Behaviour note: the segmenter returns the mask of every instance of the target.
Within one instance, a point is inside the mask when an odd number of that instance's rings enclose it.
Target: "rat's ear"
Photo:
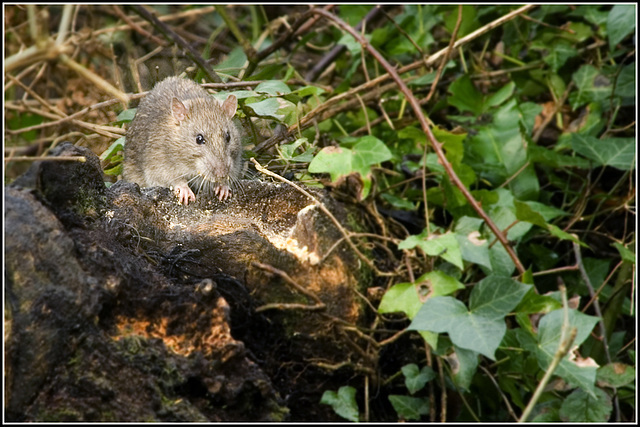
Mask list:
[[[229,117],[229,118],[233,117],[237,109],[238,104],[237,99],[234,95],[229,95],[222,105],[225,115]]]
[[[188,111],[186,106],[177,98],[173,96],[171,106],[172,115],[176,120],[178,124],[185,120]]]

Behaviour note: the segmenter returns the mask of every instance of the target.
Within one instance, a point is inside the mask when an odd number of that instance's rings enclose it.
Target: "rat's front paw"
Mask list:
[[[214,190],[214,192],[218,197],[220,201],[223,201],[230,197],[231,193],[231,189],[228,185],[224,185],[218,184]]]
[[[175,187],[174,190],[178,198],[180,204],[188,205],[189,201],[195,201],[195,195],[186,183]]]

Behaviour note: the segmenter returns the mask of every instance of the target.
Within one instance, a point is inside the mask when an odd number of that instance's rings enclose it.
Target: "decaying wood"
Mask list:
[[[40,161],[6,190],[6,316],[6,411],[8,421],[155,421],[286,420],[288,409],[269,376],[288,363],[363,364],[362,355],[357,350],[357,329],[362,311],[358,288],[366,283],[362,265],[345,242],[324,257],[342,235],[313,201],[290,186],[248,180],[230,201],[222,202],[202,196],[193,205],[181,206],[170,189],[141,189],[135,184],[119,182],[106,189],[100,173],[99,160],[89,150],[63,143],[54,153],[59,156],[86,156],[87,163]],[[318,190],[313,195],[347,225],[347,211]],[[321,310],[303,309],[316,304]]]

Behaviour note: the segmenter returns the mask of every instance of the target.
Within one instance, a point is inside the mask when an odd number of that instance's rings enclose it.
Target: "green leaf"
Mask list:
[[[614,362],[598,368],[596,378],[599,385],[603,387],[618,388],[631,383],[636,379],[636,372],[635,367],[618,362]]]
[[[526,348],[535,354],[539,365],[542,370],[546,370],[558,349],[561,337],[563,318],[563,308],[551,312],[544,316],[539,323],[538,342],[537,346]],[[596,367],[588,366],[579,366],[565,357],[556,368],[555,375],[559,376],[572,385],[580,387],[595,397],[595,383]],[[578,346],[588,337],[597,322],[597,317],[586,315],[575,310],[569,310],[569,326],[578,329],[573,345]]]
[[[591,65],[584,65],[573,74],[572,79],[575,82],[577,90],[572,92],[569,96],[571,106],[574,111],[581,106],[591,102],[602,102],[610,96],[612,88],[611,82],[605,76],[601,75],[598,69]]]
[[[476,115],[480,115],[483,111],[483,96],[475,87],[468,76],[464,75],[463,77],[456,80],[449,86],[449,91],[452,95],[448,99],[448,103],[458,108],[461,112],[468,111]]]
[[[614,94],[621,97],[627,97],[635,99],[636,89],[636,66],[635,62],[634,62],[623,67],[618,76],[615,89]]]
[[[342,386],[338,391],[338,393],[328,390],[324,392],[320,402],[322,404],[331,405],[336,414],[350,421],[355,422],[359,422],[359,412],[355,397],[356,392],[355,388],[348,386]]]
[[[630,262],[628,263],[635,264],[636,262],[636,257],[634,253],[621,244],[617,242],[613,243],[613,245],[617,249],[620,254],[623,261]]]
[[[563,402],[560,408],[559,414],[562,421],[567,422],[581,423],[588,422],[598,422],[603,423],[608,421],[611,415],[612,409],[612,404],[611,399],[607,393],[597,387],[595,390],[595,396],[590,395],[581,389],[574,390]]]
[[[590,169],[590,162],[583,158],[578,156],[570,156],[561,154],[555,151],[550,150],[547,148],[534,145],[529,146],[529,155],[530,161],[550,166],[554,168],[567,168],[574,167],[584,169]]]
[[[409,330],[426,330],[439,333],[447,332],[453,343],[459,347],[475,351],[495,360],[495,351],[500,343],[506,330],[504,318],[519,302],[531,287],[517,282],[507,277],[489,276],[477,284],[471,292],[470,301],[470,310],[467,310],[463,303],[451,297],[432,297],[425,302],[409,326]]]
[[[391,159],[392,154],[383,142],[372,136],[365,136],[357,139],[356,142],[351,149],[343,147],[324,147],[315,157],[311,162],[308,169],[312,173],[321,173],[326,172],[330,174],[333,182],[344,176],[354,173],[358,173],[362,178],[364,185],[363,193],[360,198],[364,199],[368,195],[371,182],[369,177],[372,165]]]
[[[411,211],[416,210],[417,206],[416,202],[413,202],[405,198],[398,197],[392,194],[386,192],[381,194],[381,197],[389,203],[396,208],[404,210]]]
[[[635,13],[636,15],[635,5],[627,4],[622,5],[615,5],[609,13],[607,21],[607,35],[609,39],[610,50],[613,51],[618,43],[622,41],[627,35],[634,33],[636,28]]]
[[[527,166],[527,142],[521,131],[521,112],[517,107],[515,99],[511,99],[505,104],[499,107],[493,114],[493,119],[491,124],[479,126],[475,135],[469,136],[466,146],[465,163],[473,169],[480,179],[485,179],[497,186],[510,179],[509,187],[517,199],[527,200],[536,198],[539,191],[539,183],[532,165]]]
[[[120,137],[109,146],[100,156],[100,161],[105,161],[110,159],[119,152],[124,151],[125,137]]]
[[[352,172],[351,164],[353,155],[350,149],[341,147],[328,146],[330,147],[324,147],[314,158],[309,165],[308,170],[312,173],[329,173],[333,182],[337,181],[340,177],[348,175]]]
[[[611,166],[624,171],[635,169],[636,149],[636,143],[635,138],[614,138],[600,139],[590,136],[582,135],[574,133],[571,137],[571,145],[573,150],[587,158],[594,161],[596,166],[602,165]]]
[[[421,398],[399,395],[389,395],[389,400],[400,418],[407,420],[419,420],[421,415],[429,414],[429,404],[427,398]]]
[[[540,295],[532,289],[532,290],[528,292],[517,307],[516,312],[523,314],[548,313],[561,308],[561,303],[554,298],[544,295]]]
[[[418,278],[415,282],[416,285],[424,285],[428,287],[430,296],[439,296],[448,295],[460,289],[464,289],[464,285],[457,280],[441,271],[436,270],[424,274]]]
[[[378,313],[385,313],[404,312],[409,319],[413,319],[420,309],[422,305],[416,286],[412,283],[400,283],[395,285],[394,285],[385,292],[378,308]]]
[[[454,379],[457,385],[464,390],[469,391],[470,385],[477,370],[478,362],[478,353],[474,351],[465,349],[458,346],[454,345],[454,352],[447,357],[446,358],[451,367]]]
[[[492,319],[502,319],[516,306],[529,290],[533,286],[520,283],[508,277],[492,276],[488,276],[477,284],[472,291],[469,300],[469,305],[470,311],[474,314]]]
[[[402,367],[401,370],[405,378],[405,384],[410,393],[414,394],[425,386],[427,382],[436,377],[436,375],[432,368],[425,366],[420,370],[417,365],[412,363]]]
[[[312,96],[316,96],[321,94],[325,92],[325,90],[319,87],[315,86],[305,86],[292,91],[297,94],[301,97]]]
[[[286,94],[291,93],[291,89],[284,82],[277,80],[269,80],[259,84],[255,89],[255,92],[267,93],[274,96]]]
[[[557,43],[553,44],[548,54],[543,58],[544,62],[548,64],[554,73],[557,73],[560,68],[565,64],[567,60],[577,55],[577,50],[573,47],[572,47],[568,41],[561,40]]]
[[[398,248],[402,250],[405,249],[411,249],[417,246],[421,248],[427,255],[434,256],[439,256],[456,266],[462,270],[463,266],[460,248],[455,236],[453,233],[447,233],[440,235],[432,235],[426,238],[426,230],[419,235],[413,235],[398,244]]]
[[[500,89],[495,93],[487,97],[485,104],[483,108],[485,111],[489,109],[487,108],[498,106],[505,102],[505,101],[511,97],[515,89],[515,82],[511,81]]]
[[[465,217],[459,219],[455,229],[455,235],[460,247],[462,259],[468,262],[482,266],[491,271],[492,267],[489,254],[489,242],[481,234],[479,230],[484,222],[480,218]]]
[[[305,137],[302,137],[292,143],[282,145],[277,148],[281,155],[284,160],[302,162],[309,162],[313,159],[312,148],[307,149],[304,153],[295,155],[296,150],[303,144],[307,144],[309,140]]]
[[[531,418],[530,422],[535,423],[541,423],[546,422],[553,423],[553,422],[557,423],[560,419],[559,415],[559,411],[562,401],[558,398],[540,403],[535,406],[531,414]]]
[[[352,166],[353,170],[360,173],[360,175],[364,177],[368,175],[371,166],[388,160],[392,158],[392,154],[383,142],[376,137],[368,135],[358,139],[359,141],[352,149],[353,155]]]
[[[121,112],[117,117],[116,120],[117,123],[122,122],[129,122],[133,120],[137,111],[137,108],[131,108]]]
[[[230,52],[225,60],[218,64],[213,67],[216,71],[223,71],[229,74],[237,75],[239,71],[243,67],[247,60],[246,55],[243,50],[239,45]],[[226,81],[225,77],[222,79]]]
[[[285,115],[283,114],[278,114],[279,111],[283,106],[281,102],[285,103],[289,101],[280,100],[280,101],[276,98],[269,98],[264,100],[247,104],[244,106],[251,108],[257,116],[262,117],[271,117],[280,120],[284,119]]]

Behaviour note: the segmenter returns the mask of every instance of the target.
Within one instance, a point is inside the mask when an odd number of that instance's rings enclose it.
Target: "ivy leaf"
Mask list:
[[[422,303],[420,300],[417,289],[413,283],[398,283],[387,290],[383,296],[378,309],[378,313],[385,313],[404,312],[409,319],[413,319],[420,309]]]
[[[636,377],[636,372],[635,367],[618,362],[614,362],[598,368],[596,376],[598,384],[605,387],[617,388],[633,382]]]
[[[492,267],[489,255],[489,242],[481,234],[479,230],[484,221],[479,218],[465,217],[459,219],[455,228],[456,238],[460,246],[462,259],[468,262],[479,265],[491,271]]]
[[[551,68],[554,73],[557,73],[560,68],[565,64],[567,60],[577,55],[577,50],[570,45],[567,41],[562,40],[553,45],[550,50],[548,54],[543,58],[544,62],[548,64]]]
[[[537,339],[537,343],[533,344],[529,341],[523,342],[523,347],[535,354],[539,367],[543,370],[547,369],[557,350],[560,342],[563,319],[563,310],[559,309],[546,314],[540,321]],[[595,385],[596,367],[586,366],[580,366],[570,361],[565,357],[560,363],[555,373],[570,384],[579,387],[588,392],[591,396],[595,396]],[[573,345],[578,346],[586,339],[597,322],[597,317],[586,315],[575,310],[569,310],[569,325],[578,329]]]
[[[614,138],[600,139],[590,136],[582,135],[575,133],[571,137],[571,145],[574,151],[595,162],[596,166],[603,165],[610,166],[625,171],[635,169],[636,149],[636,143],[635,138]]]
[[[447,233],[437,236],[433,235],[427,238],[426,230],[419,235],[413,235],[398,244],[398,249],[412,249],[417,246],[421,248],[427,255],[434,256],[439,256],[462,270],[463,268],[462,258],[459,244],[454,233]]]
[[[598,69],[591,65],[584,65],[573,74],[572,79],[575,82],[577,90],[571,93],[569,96],[571,106],[574,111],[578,108],[590,102],[599,102],[604,100],[611,95],[612,86],[610,82],[605,76],[601,75]]]
[[[451,367],[454,379],[457,385],[468,392],[474,375],[477,371],[478,361],[478,353],[474,351],[465,349],[454,345],[454,352],[447,356],[446,359]]]
[[[612,401],[608,394],[602,390],[596,387],[594,396],[580,389],[574,390],[563,402],[560,408],[559,413],[561,420],[565,422],[583,423],[586,422],[598,422],[603,423],[608,421],[611,415],[612,409]]]
[[[331,405],[336,414],[350,421],[355,422],[359,422],[359,412],[355,397],[356,392],[355,388],[348,386],[342,386],[338,391],[338,393],[330,390],[325,391],[320,401],[321,404]]]
[[[391,159],[392,154],[383,142],[372,136],[365,136],[357,139],[355,145],[350,149],[342,146],[338,147],[324,147],[315,157],[311,162],[308,169],[312,173],[321,173],[325,172],[330,174],[332,182],[335,182],[342,177],[354,173],[358,173],[362,179],[364,184],[363,192],[360,198],[364,199],[368,194],[371,183],[370,176],[371,166],[378,163]]]
[[[388,160],[392,158],[392,154],[382,141],[375,137],[367,135],[359,139],[359,141],[352,149],[353,154],[352,169],[364,177],[369,174],[371,166]]]
[[[475,286],[470,295],[470,311],[465,307],[463,303],[452,297],[432,297],[425,302],[409,326],[409,330],[426,330],[439,333],[447,332],[453,343],[459,347],[475,351],[495,360],[495,352],[505,333],[506,329],[504,318],[520,301],[532,286],[519,283],[508,277],[501,277],[493,275],[484,279]]]
[[[412,363],[402,367],[401,370],[405,378],[405,384],[410,393],[414,394],[425,386],[427,382],[436,377],[436,375],[432,368],[425,366],[420,370],[418,366]]]
[[[259,84],[255,89],[255,92],[264,93],[276,96],[291,93],[291,90],[288,85],[281,81],[277,80],[269,80]]]
[[[397,395],[389,395],[389,400],[399,416],[406,420],[419,420],[421,415],[429,414],[429,404],[427,398],[418,398],[409,396]]]
[[[615,5],[609,13],[607,20],[607,35],[609,39],[610,50],[613,52],[617,44],[623,40],[628,35],[634,32],[636,28],[635,15],[635,5],[627,4],[629,5]]]
[[[271,117],[281,121],[286,116],[282,114],[278,114],[278,111],[282,106],[279,100],[275,98],[269,98],[264,100],[244,105],[247,107],[251,108],[257,116],[262,117]],[[288,101],[281,100],[281,102],[286,102]]]
[[[480,115],[483,111],[482,95],[475,87],[468,76],[464,75],[463,77],[456,80],[449,86],[449,90],[452,95],[448,99],[448,103],[458,108],[461,112],[468,111],[476,115]]]
[[[441,271],[437,270],[422,274],[415,282],[416,285],[427,285],[431,296],[438,296],[449,295],[457,290],[464,289],[464,285],[457,280]]]

